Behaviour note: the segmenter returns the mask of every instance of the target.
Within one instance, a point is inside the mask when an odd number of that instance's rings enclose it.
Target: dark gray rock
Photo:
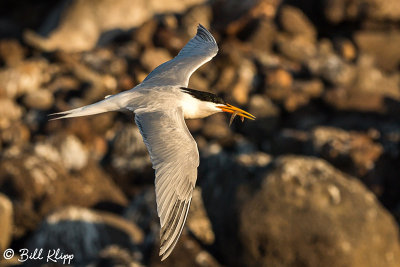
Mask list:
[[[88,263],[94,260],[103,249],[112,245],[117,245],[132,251],[138,251],[138,245],[140,245],[144,238],[143,233],[133,222],[129,222],[118,216],[110,213],[95,211],[89,209],[70,206],[54,212],[47,217],[33,234],[27,242],[27,248],[33,251],[36,248],[42,248],[46,253],[56,248],[60,249],[60,253],[73,255],[72,264],[76,266]],[[28,265],[34,266],[39,263],[33,261],[26,261]],[[137,254],[136,257],[141,256]]]
[[[240,200],[244,193],[239,189],[241,185],[254,183],[255,179],[269,163],[268,156],[264,154],[259,155],[252,149],[243,144],[242,145],[248,148],[243,148],[236,147],[235,150],[242,151],[242,153],[228,152],[220,149],[215,145],[210,145],[201,151],[200,155],[202,155],[201,164],[199,168],[199,176],[198,183],[202,190],[202,196],[206,210],[212,224],[212,228],[215,234],[215,241],[214,246],[219,257],[223,263],[229,266],[243,266],[242,255],[243,245],[238,240],[239,223],[238,216]]]

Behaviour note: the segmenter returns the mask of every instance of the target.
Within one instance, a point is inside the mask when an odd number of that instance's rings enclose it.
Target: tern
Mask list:
[[[157,209],[161,227],[160,234],[160,251],[161,261],[167,258],[173,250],[182,232],[188,213],[197,177],[197,169],[199,165],[199,154],[196,142],[190,133],[185,123],[185,119],[203,118],[219,112],[232,113],[231,123],[236,114],[242,118],[255,119],[253,115],[241,109],[227,103],[221,98],[214,94],[188,88],[189,79],[193,72],[201,66],[212,59],[218,52],[218,47],[213,35],[199,23],[196,35],[185,45],[175,58],[162,64],[156,68],[137,86],[129,90],[107,97],[103,100],[93,104],[67,111],[51,114],[61,116],[53,119],[70,118],[97,114],[111,111],[128,110],[135,114],[135,120],[148,150],[155,174],[155,185]]]

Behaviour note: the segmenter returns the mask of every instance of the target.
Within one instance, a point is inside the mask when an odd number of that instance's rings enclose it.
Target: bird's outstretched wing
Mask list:
[[[148,83],[152,85],[173,85],[187,87],[188,85],[189,79],[193,72],[205,63],[211,60],[218,52],[218,47],[214,38],[208,30],[199,24],[196,36],[194,37],[186,44],[175,58],[169,61],[164,63],[153,70],[145,79],[142,83]]]
[[[176,244],[184,226],[189,209],[193,191],[197,177],[197,168],[199,165],[199,155],[197,145],[186,126],[181,108],[162,111],[137,111],[135,117],[135,121],[139,128],[150,155],[151,160],[156,174],[155,184],[157,204],[157,211],[160,218],[161,227],[160,238],[161,240],[160,255],[163,261],[171,253]]]

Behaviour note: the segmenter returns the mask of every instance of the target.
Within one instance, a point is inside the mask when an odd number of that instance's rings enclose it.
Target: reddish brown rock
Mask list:
[[[358,176],[363,176],[368,172],[375,168],[376,163],[383,152],[383,148],[380,144],[376,143],[366,134],[354,132],[349,132],[337,128],[329,127],[318,127],[313,130],[312,135],[312,140],[314,153],[326,159],[339,167],[340,169],[345,170]]]

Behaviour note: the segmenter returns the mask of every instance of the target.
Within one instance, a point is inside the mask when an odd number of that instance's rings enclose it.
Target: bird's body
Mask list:
[[[203,26],[199,25],[197,33],[179,53],[175,58],[161,65],[152,71],[143,82],[132,89],[106,98],[94,104],[55,114],[63,116],[55,119],[92,115],[110,111],[127,110],[135,112],[135,121],[140,131],[149,152],[156,178],[155,179],[157,210],[161,225],[160,240],[161,238],[160,253],[163,260],[170,255],[177,242],[185,223],[197,177],[197,168],[199,164],[199,154],[197,146],[186,125],[184,119],[203,118],[222,111],[238,114],[243,117],[254,119],[254,116],[242,110],[228,104],[214,94],[187,88],[190,76],[196,69],[214,57],[218,51],[218,47],[214,38]]]

